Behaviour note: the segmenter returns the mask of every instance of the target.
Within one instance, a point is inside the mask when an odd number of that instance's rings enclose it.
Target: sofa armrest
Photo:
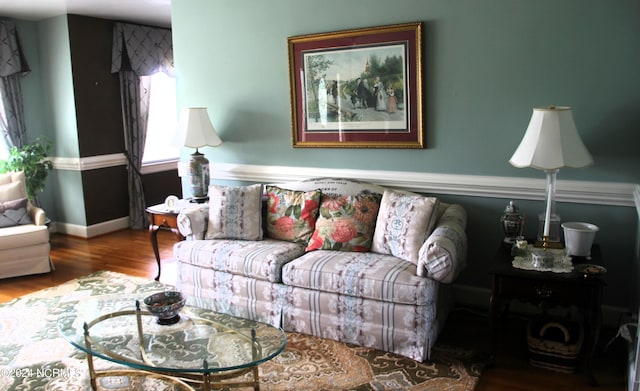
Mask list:
[[[450,283],[454,281],[460,272],[466,265],[467,246],[466,223],[466,212],[462,206],[455,204],[447,206],[442,215],[439,219],[434,230],[422,246],[419,252],[419,256],[417,272],[418,276],[425,276],[444,283]]]
[[[47,224],[46,223],[46,216],[44,211],[42,208],[29,204],[28,208],[28,212],[30,215],[34,224],[39,226]]]
[[[207,231],[209,210],[207,205],[199,205],[198,207],[192,208],[185,208],[180,211],[177,217],[177,223],[179,232],[188,240],[203,240]]]

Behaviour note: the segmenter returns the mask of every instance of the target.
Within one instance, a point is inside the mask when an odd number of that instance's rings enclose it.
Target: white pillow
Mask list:
[[[23,181],[16,181],[9,183],[0,185],[0,202],[5,202],[27,197],[25,185]]]
[[[262,215],[261,210],[262,188],[261,184],[246,186],[221,186],[213,185],[209,187],[209,220],[205,239],[230,239],[253,240],[261,240],[263,235],[262,226]]]
[[[373,238],[372,251],[378,253],[392,255],[404,260],[417,264],[419,256],[419,251],[426,238],[431,232],[436,222],[439,200],[434,197],[426,197],[415,193],[386,189],[383,195]]]
[[[11,171],[4,173],[0,174],[0,184],[6,184],[19,181],[25,183],[25,176],[24,171]]]

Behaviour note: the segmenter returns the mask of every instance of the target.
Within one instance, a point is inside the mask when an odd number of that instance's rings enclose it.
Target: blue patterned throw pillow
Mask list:
[[[206,239],[228,239],[251,240],[261,240],[263,235],[262,226],[262,215],[261,211],[262,203],[262,185],[257,184],[248,186],[221,186],[213,185],[209,187],[209,218]]]
[[[428,235],[430,235],[436,222],[439,200],[434,197],[427,197],[414,193],[396,190],[385,190],[382,199],[381,205],[376,224],[372,247],[372,251],[378,253],[392,255],[401,259],[417,264],[419,256],[419,251]]]

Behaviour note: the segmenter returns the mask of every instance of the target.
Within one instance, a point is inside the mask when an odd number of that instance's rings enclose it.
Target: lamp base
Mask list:
[[[199,153],[196,148],[196,152],[190,155],[190,159],[188,163],[188,171],[187,175],[190,189],[194,199],[200,199],[207,198],[210,177],[209,174],[209,162],[203,154]]]
[[[537,240],[534,245],[534,247],[539,248],[545,248],[543,247],[554,249],[563,249],[564,247],[563,243],[561,242],[552,242],[550,241],[545,244],[544,240]]]
[[[549,224],[549,234],[547,238],[547,248],[553,248],[560,249],[564,248],[560,238],[561,220],[560,216],[556,214],[551,214]],[[545,214],[541,213],[538,217],[539,217],[539,223],[536,243],[533,245],[536,247],[543,247],[544,240],[544,236]]]

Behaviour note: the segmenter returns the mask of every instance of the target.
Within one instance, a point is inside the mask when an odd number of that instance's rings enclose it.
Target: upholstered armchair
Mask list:
[[[34,206],[28,199],[26,192],[24,172],[11,172],[0,175],[0,278],[6,278],[32,274],[46,273],[53,270],[53,265],[50,260],[49,228],[45,225],[45,214],[42,209]]]

